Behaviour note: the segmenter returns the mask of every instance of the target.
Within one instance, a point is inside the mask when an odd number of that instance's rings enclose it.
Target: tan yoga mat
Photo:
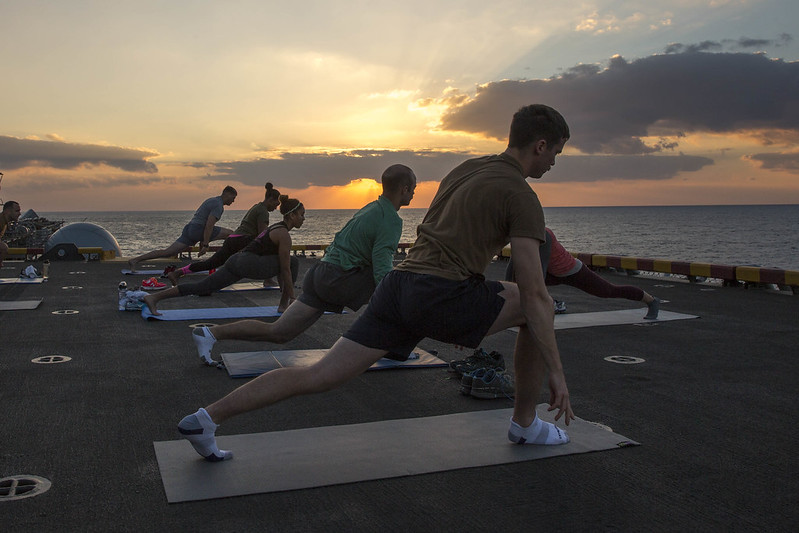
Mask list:
[[[37,299],[35,300],[5,301],[0,301],[0,311],[28,310],[32,310],[37,308],[41,303],[43,299]]]
[[[327,353],[328,349],[308,349],[306,350],[282,350],[229,353],[222,353],[221,356],[229,375],[233,378],[239,378],[254,377],[274,369],[284,367],[309,366],[320,360]],[[394,368],[423,368],[448,366],[447,363],[430,353],[417,347],[406,362],[383,358],[377,361],[369,370],[374,370]]]
[[[692,315],[660,310],[658,318],[654,320],[648,320],[643,318],[647,311],[647,308],[631,309],[582,313],[555,314],[554,329],[558,330],[602,326],[645,324],[656,324],[669,321],[700,318],[696,315]],[[518,327],[513,327],[508,330],[518,331]]]
[[[627,447],[638,443],[590,422],[575,418],[567,429],[571,439],[569,444],[554,446],[518,445],[508,442],[507,435],[512,408],[445,415],[264,433],[218,436],[219,447],[235,453],[232,460],[212,464],[201,458],[186,440],[154,442],[156,456],[168,502],[172,503],[292,490],[525,461]],[[537,412],[542,419],[552,421],[553,413],[547,412],[547,404],[540,404]]]
[[[619,325],[640,324],[656,324],[662,322],[697,318],[699,316],[660,310],[657,320],[648,320],[643,318],[647,312],[646,308],[611,311],[567,314],[559,314],[555,316],[555,329],[568,329],[585,327]]]

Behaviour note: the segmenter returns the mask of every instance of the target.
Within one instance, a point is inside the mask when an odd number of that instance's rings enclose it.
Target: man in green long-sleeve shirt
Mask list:
[[[210,356],[216,340],[230,339],[284,343],[294,338],[315,323],[325,311],[341,313],[346,306],[355,312],[368,301],[378,284],[393,267],[393,260],[402,231],[402,221],[396,211],[410,204],[416,185],[416,176],[409,167],[397,164],[389,167],[382,176],[383,195],[357,212],[337,234],[326,250],[323,259],[312,266],[304,277],[302,294],[273,324],[255,320],[245,320],[219,326],[194,328],[192,335],[201,359],[209,365],[218,365]]]

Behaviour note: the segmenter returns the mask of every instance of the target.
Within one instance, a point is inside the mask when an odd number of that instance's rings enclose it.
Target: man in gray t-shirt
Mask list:
[[[208,248],[210,241],[225,238],[231,234],[232,230],[215,225],[220,219],[224,211],[224,206],[230,205],[234,202],[237,195],[236,189],[231,186],[226,186],[220,196],[209,198],[201,204],[190,221],[183,229],[181,236],[166,249],[154,250],[131,259],[128,262],[131,271],[135,272],[136,265],[142,261],[158,258],[174,256],[189,249],[199,241],[200,249],[199,255],[203,255]]]

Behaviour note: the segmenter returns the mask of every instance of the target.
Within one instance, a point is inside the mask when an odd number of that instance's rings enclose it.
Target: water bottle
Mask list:
[[[49,274],[50,261],[48,260],[44,260],[43,263],[42,270],[42,274],[43,278],[48,278]]]
[[[125,304],[127,289],[127,285],[125,281],[120,281],[118,288],[118,296],[119,310],[124,311],[125,309]]]

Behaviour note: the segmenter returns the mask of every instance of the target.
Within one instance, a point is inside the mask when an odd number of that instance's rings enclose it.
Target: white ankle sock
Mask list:
[[[231,451],[220,450],[217,446],[214,435],[218,425],[213,422],[205,409],[201,408],[195,413],[184,417],[178,425],[178,429],[182,436],[190,442],[196,451],[208,461],[215,462],[232,459],[233,455]]]
[[[216,365],[216,362],[212,359],[211,354],[216,339],[208,327],[202,326],[203,327],[195,328],[192,332],[192,336],[198,351],[199,357],[207,364]]]
[[[543,421],[536,415],[534,421],[527,427],[522,427],[511,418],[511,425],[508,434],[508,438],[513,442],[519,444],[554,445],[565,444],[570,441],[568,434],[553,424]]]

